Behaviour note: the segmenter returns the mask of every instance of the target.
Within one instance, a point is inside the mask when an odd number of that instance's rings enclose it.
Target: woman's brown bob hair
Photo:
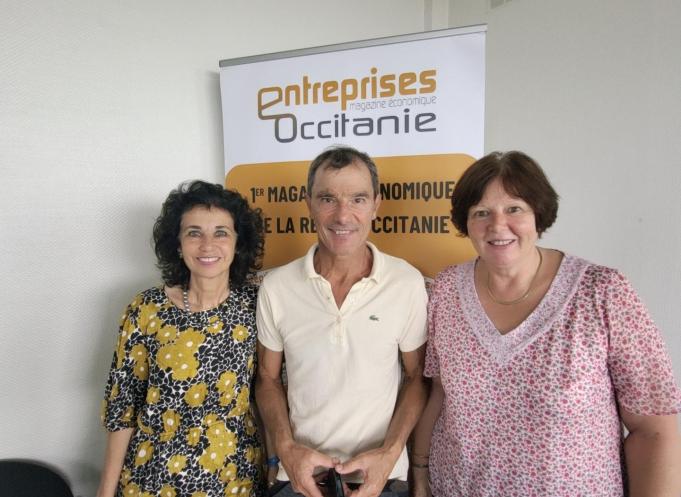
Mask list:
[[[558,196],[540,166],[530,156],[518,151],[510,151],[505,153],[493,152],[483,157],[471,165],[464,173],[456,185],[451,200],[452,207],[451,214],[451,220],[461,236],[468,236],[467,220],[470,208],[479,203],[489,183],[495,179],[499,178],[508,194],[523,200],[532,208],[535,216],[536,230],[540,236],[553,224],[557,216],[558,206]]]

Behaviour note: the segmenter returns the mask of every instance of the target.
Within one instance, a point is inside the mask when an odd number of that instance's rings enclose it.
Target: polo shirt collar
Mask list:
[[[371,251],[373,256],[372,270],[367,277],[375,282],[379,282],[383,273],[384,263],[384,256],[373,243],[366,241],[367,245]],[[313,261],[315,253],[318,247],[318,243],[315,243],[308,251],[304,257],[303,268],[305,276],[310,279],[319,278],[323,278],[315,270]]]

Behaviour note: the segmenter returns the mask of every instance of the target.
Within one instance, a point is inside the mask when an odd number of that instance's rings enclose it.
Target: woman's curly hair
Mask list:
[[[229,270],[230,286],[237,287],[244,284],[249,274],[260,269],[264,248],[264,224],[261,209],[251,209],[246,199],[236,191],[227,189],[218,184],[213,184],[198,180],[183,182],[167,196],[153,229],[153,237],[154,247],[157,258],[157,266],[161,271],[162,277],[166,285],[187,287],[191,273],[179,255],[180,241],[179,236],[182,217],[184,213],[197,206],[223,209],[232,215],[237,236],[235,254]]]

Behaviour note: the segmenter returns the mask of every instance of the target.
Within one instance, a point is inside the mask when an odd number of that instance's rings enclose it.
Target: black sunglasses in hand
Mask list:
[[[344,497],[344,492],[343,483],[340,475],[336,472],[334,468],[330,468],[328,471],[325,479],[317,484],[325,489],[324,495],[328,497]]]

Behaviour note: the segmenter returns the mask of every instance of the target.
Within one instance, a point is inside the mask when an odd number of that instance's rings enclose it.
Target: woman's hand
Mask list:
[[[411,466],[412,476],[410,488],[410,497],[432,497],[430,489],[428,468],[416,467]]]

